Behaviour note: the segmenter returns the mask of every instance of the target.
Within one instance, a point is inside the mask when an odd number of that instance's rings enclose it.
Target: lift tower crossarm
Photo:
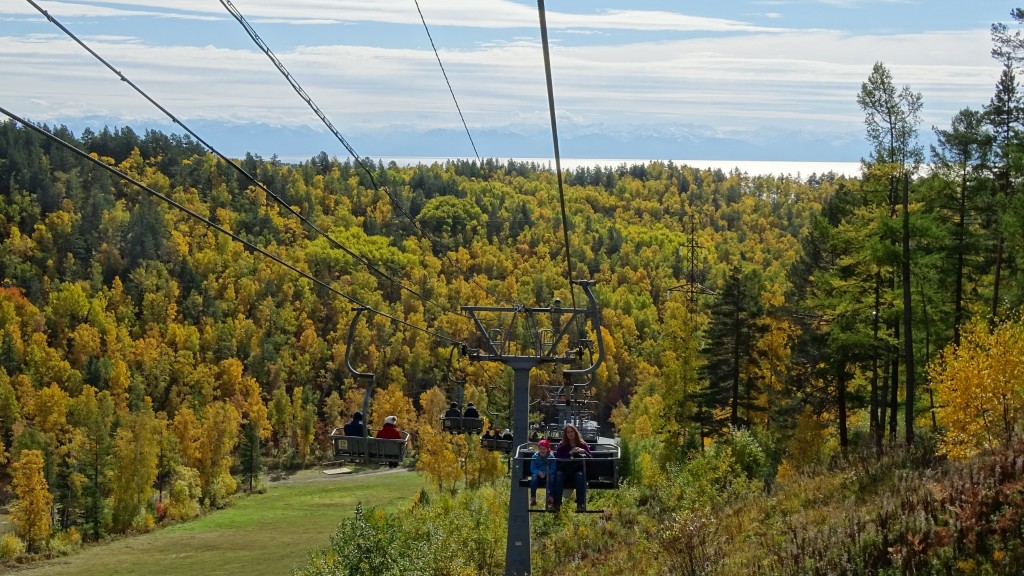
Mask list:
[[[598,337],[598,357],[592,366],[578,371],[569,371],[574,374],[588,374],[594,371],[602,361],[604,348],[600,330],[600,322],[596,299],[592,292],[592,287],[595,282],[591,280],[580,280],[572,282],[582,287],[588,299],[589,304],[588,308],[563,308],[557,305],[550,307],[528,307],[520,305],[509,307],[475,306],[463,306],[459,308],[471,317],[486,345],[485,352],[475,351],[469,354],[470,359],[478,361],[491,361],[502,362],[507,359],[517,357],[532,358],[541,362],[573,362],[576,356],[556,356],[557,350],[577,318],[588,316]],[[509,354],[507,340],[493,340],[491,333],[479,318],[479,313],[511,313],[512,316],[503,334],[508,334],[519,315],[526,315],[532,327],[531,334],[537,354],[531,355],[517,355]],[[557,329],[550,341],[543,341],[540,331],[536,329],[535,317],[542,314],[548,315],[571,314],[571,318]]]

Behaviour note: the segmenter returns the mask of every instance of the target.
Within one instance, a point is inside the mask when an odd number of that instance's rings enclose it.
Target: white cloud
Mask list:
[[[950,110],[986,103],[1000,71],[989,57],[988,29],[885,36],[861,36],[821,30],[760,29],[732,20],[696,19],[662,13],[658,25],[674,29],[729,30],[737,33],[612,45],[552,46],[552,65],[560,123],[623,125],[683,122],[747,129],[766,124],[832,129],[860,128],[863,116],[855,102],[856,93],[876,60],[886,62],[899,84],[908,84],[925,95],[925,125],[948,123]],[[135,37],[99,35],[88,38],[89,45],[180,118],[308,125],[317,121],[262,54],[255,50],[204,46],[159,46]],[[400,49],[338,44],[278,50],[278,56],[343,133],[354,127],[365,129],[384,125],[462,128],[430,48]],[[163,119],[159,113],[72,42],[59,34],[0,36],[0,65],[5,71],[5,86],[0,92],[5,107],[39,120],[80,115],[98,115],[138,119]],[[438,48],[470,128],[513,124],[543,127],[548,123],[542,59],[536,37],[494,41],[463,49]],[[302,24],[350,10],[375,18],[398,17],[397,3],[299,0],[287,8],[262,0],[245,0],[238,8],[268,19],[286,12]],[[536,27],[536,12],[520,4],[495,0],[421,0],[426,15],[432,10],[465,17],[467,4],[483,4],[507,15],[505,27],[519,18]],[[615,11],[563,22],[562,32],[645,26],[643,12]],[[211,17],[217,3],[183,0],[175,8]],[[106,4],[135,8],[158,7],[162,2],[111,0]]]
[[[282,23],[333,24],[341,22],[368,22],[419,25],[419,15],[407,0],[343,0],[337,1],[315,0],[292,0],[288,2],[265,0],[240,0],[232,3],[246,19]],[[682,13],[644,10],[610,10],[599,13],[571,13],[547,10],[546,15],[549,28],[700,31],[733,32],[771,30],[735,20],[689,16]],[[536,28],[538,13],[532,6],[503,0],[422,0],[419,4],[430,26],[452,26],[476,28]],[[134,16],[188,18],[209,20],[229,17],[219,2],[194,0],[177,0],[171,8],[165,0],[106,0],[102,2],[65,0],[60,2],[41,2],[42,7],[58,18],[75,17],[117,17]],[[28,14],[36,11],[26,4],[7,3],[0,5],[0,14]]]
[[[92,3],[60,2],[39,2],[40,6],[56,19],[80,17],[140,17],[173,18],[200,20],[212,20],[221,19],[221,15],[216,17],[207,15],[186,13],[167,8],[166,4],[160,5],[155,3],[153,8],[160,8],[156,11],[150,10],[112,8],[104,5],[117,2],[104,3],[102,4]],[[11,2],[0,5],[0,14],[31,15],[42,17],[37,10],[27,3]]]

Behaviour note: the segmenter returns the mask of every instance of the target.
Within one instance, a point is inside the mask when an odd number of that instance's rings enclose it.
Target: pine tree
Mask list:
[[[880,62],[876,62],[867,81],[863,83],[857,101],[864,112],[867,137],[874,147],[869,164],[888,181],[888,197],[891,215],[895,215],[897,206],[902,205],[902,223],[900,269],[903,299],[903,359],[906,370],[905,381],[905,424],[906,442],[912,445],[914,438],[913,421],[914,417],[915,371],[913,347],[913,334],[909,198],[911,180],[923,159],[923,151],[917,140],[917,127],[920,122],[920,113],[923,97],[906,86],[898,90],[888,69]]]
[[[243,481],[248,485],[247,491],[252,493],[259,482],[259,476],[263,468],[261,452],[259,426],[248,420],[243,426],[242,433],[237,452]]]
[[[948,189],[941,195],[939,204],[954,223],[951,251],[955,261],[953,295],[954,308],[953,317],[953,343],[958,346],[960,339],[960,330],[964,320],[964,289],[966,262],[972,251],[973,246],[971,224],[976,220],[980,211],[979,201],[983,187],[988,183],[984,173],[989,164],[993,139],[986,127],[984,114],[965,107],[953,117],[950,130],[935,129],[939,147],[931,146],[934,169],[948,184]]]
[[[710,311],[711,320],[708,328],[704,353],[708,359],[705,368],[708,383],[706,388],[701,394],[701,410],[698,416],[706,430],[713,435],[721,432],[724,426],[735,428],[749,426],[749,412],[757,408],[751,401],[757,385],[752,376],[754,344],[758,336],[757,320],[763,311],[759,298],[760,292],[759,280],[753,269],[742,270],[735,267],[726,284],[715,299]]]

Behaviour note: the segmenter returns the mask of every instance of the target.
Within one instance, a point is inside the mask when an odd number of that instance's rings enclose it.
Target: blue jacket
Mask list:
[[[539,451],[534,454],[530,464],[531,475],[535,476],[540,472],[545,472],[549,478],[552,477],[555,471],[556,463],[556,459],[553,453],[549,450],[547,457],[542,457]]]

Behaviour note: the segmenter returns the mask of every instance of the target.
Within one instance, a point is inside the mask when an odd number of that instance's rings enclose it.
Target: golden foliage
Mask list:
[[[232,405],[222,402],[215,402],[207,408],[202,421],[200,447],[200,459],[197,467],[205,501],[211,506],[220,506],[226,497],[234,493],[237,484],[230,473],[233,462],[233,452],[238,442],[238,433],[241,422],[241,417]]]
[[[369,423],[371,428],[378,428],[383,424],[385,417],[392,415],[397,417],[399,429],[414,428],[417,415],[411,399],[406,396],[400,385],[392,385],[385,389],[377,391],[374,395],[371,405],[371,411]]]
[[[444,394],[439,388],[435,386],[420,395],[420,403],[422,410],[419,423],[417,430],[422,433],[425,429],[440,430],[440,420],[447,408],[447,400]]]
[[[44,463],[42,452],[36,450],[24,450],[12,467],[13,479],[13,488],[17,501],[11,512],[11,521],[17,533],[28,545],[29,551],[36,550],[37,545],[45,545],[51,534],[51,508],[53,499],[43,473]]]
[[[51,442],[57,443],[65,437],[68,431],[67,408],[69,397],[56,383],[51,385],[39,391],[34,400],[32,408],[32,418],[37,428],[49,437]]]
[[[111,485],[111,496],[113,507],[113,530],[121,532],[128,530],[145,511],[145,506],[149,499],[158,472],[159,440],[162,430],[162,424],[148,407],[146,410],[129,414],[125,416],[115,438],[113,456],[114,466]]]
[[[966,458],[981,450],[1007,443],[1012,439],[1024,413],[1024,323],[1018,320],[1003,325],[990,332],[982,322],[976,322],[964,329],[960,347],[945,349],[930,369],[930,376],[938,397],[937,419],[945,432],[939,450],[953,458]]]
[[[118,413],[125,413],[128,409],[127,404],[129,387],[131,379],[130,370],[126,362],[119,358],[113,360],[113,368],[108,385],[108,389],[114,402],[115,408]]]
[[[456,453],[455,442],[460,442],[464,447],[465,443],[464,437],[451,435],[432,427],[422,427],[419,432],[417,446],[417,460],[416,469],[441,491],[447,489],[454,492],[457,483],[462,476],[462,470],[459,465],[459,459]]]

